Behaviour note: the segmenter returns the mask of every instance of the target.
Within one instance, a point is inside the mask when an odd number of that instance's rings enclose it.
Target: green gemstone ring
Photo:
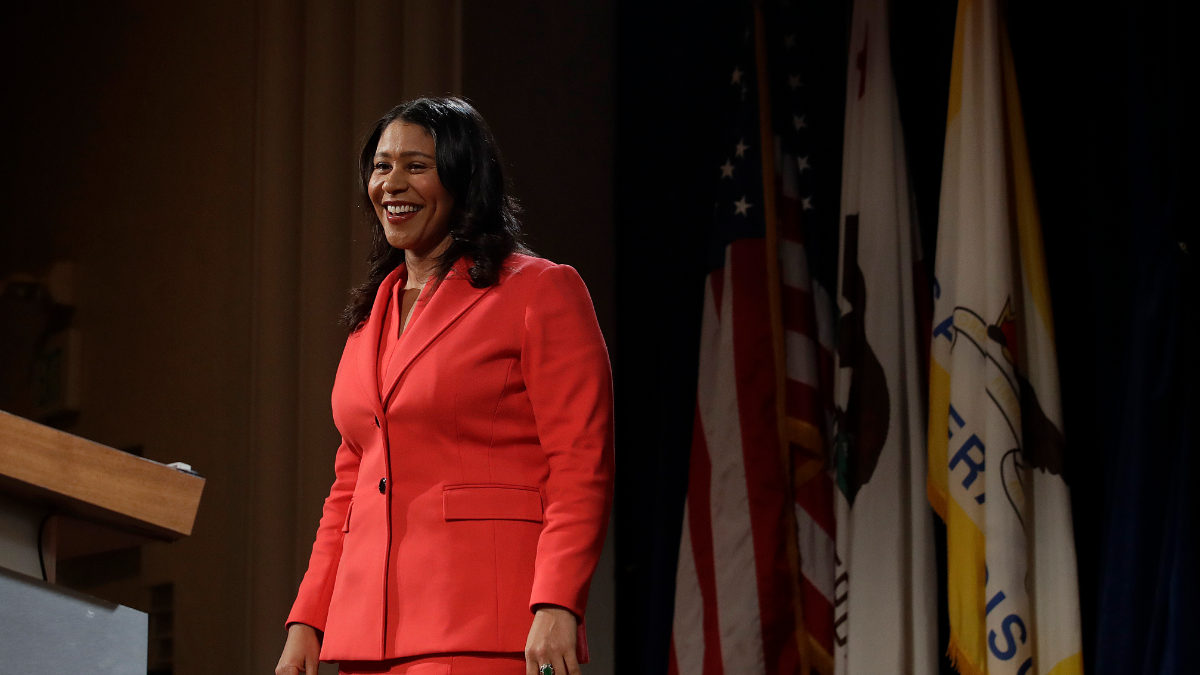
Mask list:
[[[554,667],[550,664],[542,664],[539,668],[539,675],[554,675]]]

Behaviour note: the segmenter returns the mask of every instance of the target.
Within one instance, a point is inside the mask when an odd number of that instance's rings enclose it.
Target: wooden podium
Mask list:
[[[205,481],[194,474],[142,458],[0,411],[0,636],[0,671],[30,674],[75,672],[146,673],[146,614],[54,585],[56,562],[155,541],[174,541],[191,534]]]

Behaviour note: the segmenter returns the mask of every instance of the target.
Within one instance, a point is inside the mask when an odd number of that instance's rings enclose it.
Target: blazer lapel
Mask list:
[[[382,399],[378,385],[377,367],[381,332],[383,328],[383,317],[385,305],[390,299],[393,286],[404,276],[405,269],[402,263],[381,282],[370,314],[366,324],[358,331],[357,338],[360,342],[357,352],[357,363],[360,381],[377,416],[383,416]]]
[[[491,287],[475,288],[470,284],[466,261],[461,258],[433,291],[431,298],[418,300],[426,304],[416,308],[406,327],[386,372],[385,387],[381,393],[383,401],[388,401],[402,376],[417,357],[426,350],[433,341],[446,330],[461,316],[490,291]]]

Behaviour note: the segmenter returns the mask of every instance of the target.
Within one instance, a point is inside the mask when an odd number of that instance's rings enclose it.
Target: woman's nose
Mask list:
[[[406,178],[402,172],[392,171],[385,179],[382,186],[385,192],[389,194],[403,192],[407,189],[408,185]]]

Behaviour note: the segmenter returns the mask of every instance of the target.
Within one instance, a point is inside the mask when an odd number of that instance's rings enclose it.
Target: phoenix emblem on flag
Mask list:
[[[999,345],[1005,359],[1013,367],[1017,367],[1017,340],[1016,335],[1017,331],[1016,320],[1012,305],[1011,296],[1006,302],[1000,316],[994,324],[988,326],[987,331],[988,337]]]
[[[995,323],[987,327],[988,338],[997,343],[1019,386],[1021,428],[1024,447],[1020,451],[1026,464],[1058,476],[1062,472],[1064,460],[1064,439],[1062,433],[1054,423],[1049,420],[1039,403],[1036,392],[1022,372],[1018,357],[1016,312],[1010,295]]]

